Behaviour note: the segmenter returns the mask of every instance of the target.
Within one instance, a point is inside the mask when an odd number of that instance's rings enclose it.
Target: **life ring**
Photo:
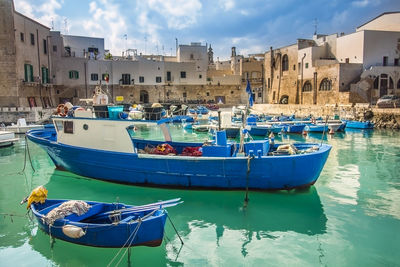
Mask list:
[[[57,114],[63,117],[65,117],[67,115],[68,111],[68,107],[66,105],[62,104],[60,104],[59,106],[58,104],[57,110]]]

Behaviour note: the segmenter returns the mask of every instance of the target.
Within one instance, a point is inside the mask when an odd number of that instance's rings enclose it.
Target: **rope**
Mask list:
[[[181,237],[175,227],[173,223],[168,214],[167,213],[167,218],[168,218],[170,222],[173,227],[173,228],[178,236],[180,240],[182,245],[184,244],[184,243]]]
[[[320,146],[322,146],[323,140],[325,133],[325,128],[326,128],[329,116],[328,114],[326,117],[326,118],[323,131],[321,141]]]
[[[27,155],[28,154],[29,159],[31,167],[32,167],[34,173],[36,171],[34,167],[33,168],[33,164],[31,158],[28,142],[27,136],[25,134],[25,147],[24,160],[24,164],[23,169],[17,174],[21,174],[24,173],[26,167]]]
[[[124,244],[119,250],[117,253],[109,263],[107,266],[107,267],[111,266],[112,262],[115,260],[122,250],[127,245],[129,240],[130,240],[129,245],[127,247],[129,248],[135,238],[140,226],[142,222],[143,221],[139,219],[139,223],[138,224],[134,230],[128,238]],[[126,254],[127,250],[123,254],[120,259],[115,266],[118,266],[125,254]],[[131,238],[132,236],[132,240]]]

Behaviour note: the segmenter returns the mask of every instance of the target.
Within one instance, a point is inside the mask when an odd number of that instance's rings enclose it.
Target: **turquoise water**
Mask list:
[[[248,208],[243,208],[244,191],[223,191],[164,189],[114,184],[85,178],[66,172],[56,170],[46,153],[30,141],[29,148],[35,173],[28,162],[24,174],[18,174],[24,167],[25,141],[21,140],[12,147],[0,149],[0,266],[107,266],[119,249],[92,248],[73,244],[58,240],[51,246],[49,236],[38,229],[36,222],[26,217],[26,207],[18,204],[35,186],[44,185],[49,191],[48,198],[82,199],[133,204],[140,204],[180,197],[184,200],[183,204],[168,209],[169,214],[184,242],[182,246],[170,223],[165,224],[166,237],[161,246],[155,248],[145,247],[132,247],[131,266],[339,266],[400,266],[400,227],[400,132],[376,131],[353,131],[326,137],[324,141],[334,146],[318,182],[308,190],[271,192],[250,192]],[[298,135],[277,136],[275,140],[287,142],[303,141],[320,142],[321,134],[304,136]],[[198,135],[179,128],[172,130],[176,140],[206,140],[207,134]],[[151,128],[140,128],[142,136],[160,137],[162,133]],[[128,266],[126,253],[123,258],[117,258],[112,266],[120,260],[119,266]]]

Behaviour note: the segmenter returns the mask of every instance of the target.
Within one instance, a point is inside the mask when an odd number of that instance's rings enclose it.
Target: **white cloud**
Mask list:
[[[197,17],[198,17],[202,7],[202,5],[199,0],[149,0],[147,3],[147,9],[150,10],[155,11],[165,18],[167,20],[168,28],[175,29],[183,29],[197,23]]]
[[[356,1],[352,2],[352,5],[358,7],[366,7],[369,3],[370,5],[370,1],[368,0],[359,0],[361,1]]]
[[[126,18],[123,16],[119,5],[110,1],[101,0],[99,1],[92,1],[89,5],[89,13],[93,16],[89,19],[83,21],[75,22],[72,27],[81,27],[85,30],[86,34],[91,33],[90,35],[94,37],[101,37],[105,38],[105,48],[110,49],[112,54],[117,55],[121,55],[122,50],[124,49],[123,40],[124,34],[126,34],[128,29],[127,28]]]
[[[225,10],[223,11],[228,11],[232,9],[235,5],[235,4],[234,0],[219,0],[219,5]]]
[[[15,9],[20,12],[27,16],[36,20],[42,24],[51,27],[54,22],[62,20],[62,18],[55,12],[62,7],[63,0],[57,1],[59,0],[48,0],[43,3],[39,5],[31,5],[28,1],[20,0],[15,2]]]

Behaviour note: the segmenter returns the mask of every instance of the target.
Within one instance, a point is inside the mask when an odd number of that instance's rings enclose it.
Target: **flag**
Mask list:
[[[253,99],[252,92],[249,80],[247,80],[246,92],[248,93],[249,97],[249,106],[252,107],[254,103]]]

